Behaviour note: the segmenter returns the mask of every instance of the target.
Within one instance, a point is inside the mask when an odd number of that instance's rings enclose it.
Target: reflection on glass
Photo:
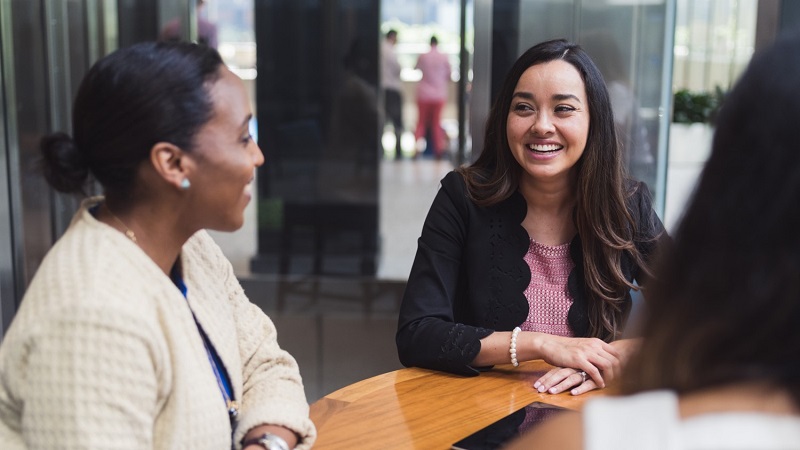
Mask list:
[[[216,49],[218,46],[218,33],[216,24],[208,19],[205,8],[206,4],[206,0],[196,0],[196,18],[197,26],[196,30],[198,43],[203,44]],[[181,15],[173,18],[167,22],[161,30],[158,38],[165,41],[181,41],[186,32],[183,30],[184,22]]]
[[[579,40],[582,46],[596,63],[605,79],[612,106],[618,139],[622,145],[624,161],[632,177],[647,182],[651,187],[655,179],[655,169],[656,159],[641,112],[640,102],[633,88],[634,84],[630,78],[630,65],[626,64],[615,36],[608,29],[589,30],[581,34]]]
[[[39,23],[43,14],[42,6],[39,2],[13,1],[11,10],[12,14],[13,49],[4,48],[4,55],[13,71],[16,107],[8,112],[15,115],[18,148],[10,150],[17,152],[18,167],[10,167],[19,173],[19,186],[10,185],[10,189],[20,194],[22,210],[11,213],[22,213],[22,230],[17,230],[23,238],[24,267],[16,268],[23,273],[24,287],[30,281],[53,240],[51,225],[53,221],[52,210],[48,186],[37,170],[37,160],[39,156],[38,141],[43,134],[49,131],[48,94],[49,83],[45,47],[46,36]],[[55,68],[64,76],[63,67]]]
[[[251,264],[254,272],[289,274],[375,275],[376,268],[378,233],[378,157],[380,153],[378,95],[379,64],[378,5],[367,2],[321,8],[301,2],[256,2],[255,24],[258,60],[257,101],[259,141],[267,160],[258,173],[258,253]]]

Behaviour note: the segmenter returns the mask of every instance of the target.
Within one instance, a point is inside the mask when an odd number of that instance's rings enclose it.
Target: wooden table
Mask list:
[[[312,404],[310,415],[318,430],[318,439],[314,449],[449,449],[451,444],[536,400],[572,409],[578,409],[589,397],[605,395],[605,391],[595,391],[579,396],[564,393],[556,395],[538,393],[532,386],[535,380],[552,367],[541,360],[522,362],[518,368],[507,365],[501,365],[476,377],[464,377],[417,368],[402,369],[364,380],[336,391]]]

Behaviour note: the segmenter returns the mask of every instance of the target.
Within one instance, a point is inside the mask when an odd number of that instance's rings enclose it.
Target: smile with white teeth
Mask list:
[[[535,152],[542,153],[547,153],[556,151],[561,150],[563,146],[555,144],[539,145],[535,144],[531,144],[526,147]]]

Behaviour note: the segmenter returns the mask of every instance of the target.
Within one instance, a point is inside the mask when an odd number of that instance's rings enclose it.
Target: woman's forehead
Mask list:
[[[215,119],[219,119],[232,122],[237,125],[244,119],[251,114],[249,98],[247,96],[243,83],[240,78],[227,69],[223,69],[220,77],[214,82],[209,91],[210,98],[214,106]]]
[[[584,98],[586,97],[586,87],[583,78],[577,68],[565,61],[561,60],[554,60],[529,66],[521,75],[517,82],[513,92],[526,91],[536,96],[556,94],[570,94]]]

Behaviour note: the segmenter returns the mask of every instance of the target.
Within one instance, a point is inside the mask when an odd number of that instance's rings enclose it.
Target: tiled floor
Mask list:
[[[365,378],[401,368],[396,355],[394,340],[396,325],[397,309],[405,284],[401,282],[377,281],[373,279],[351,279],[295,280],[281,281],[264,277],[256,278],[250,277],[241,281],[252,302],[262,307],[274,322],[278,332],[279,344],[297,359],[303,377],[308,401],[312,402],[326,394]],[[290,285],[282,307],[277,307],[278,292],[282,283]],[[307,292],[315,288],[314,283],[318,283],[316,301]]]
[[[423,222],[430,206],[439,188],[439,181],[454,167],[449,162],[424,159],[416,160],[404,160],[397,161],[387,160],[381,164],[380,221],[380,234],[382,238],[382,252],[378,270],[378,279],[401,280],[407,279],[412,264]]]

